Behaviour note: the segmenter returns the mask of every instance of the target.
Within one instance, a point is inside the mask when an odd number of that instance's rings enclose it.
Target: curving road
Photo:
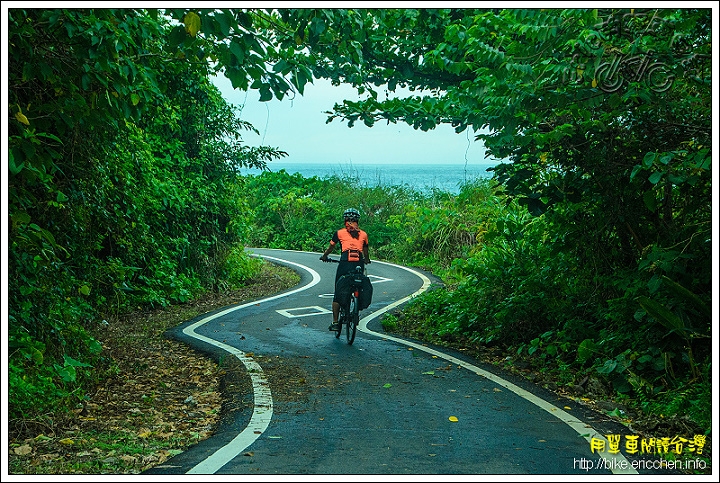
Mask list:
[[[223,364],[231,360],[241,362],[243,383],[227,390],[234,391],[236,406],[232,420],[224,421],[215,435],[145,474],[404,474],[638,474],[624,454],[591,451],[591,439],[608,443],[605,434],[623,433],[624,428],[600,421],[573,402],[506,375],[501,376],[458,353],[384,335],[379,321],[382,315],[431,287],[431,277],[419,271],[375,260],[367,269],[374,288],[372,305],[361,313],[361,322],[353,346],[328,331],[335,265],[321,262],[318,253],[250,248],[252,254],[292,268],[302,276],[298,286],[274,296],[225,309],[193,319],[175,329],[172,336],[213,355]],[[595,429],[588,421],[606,425]]]

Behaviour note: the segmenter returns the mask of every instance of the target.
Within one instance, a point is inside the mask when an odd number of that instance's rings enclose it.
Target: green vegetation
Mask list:
[[[498,347],[522,357],[544,372],[548,372],[569,387],[588,376],[603,379],[619,398],[653,415],[686,415],[707,432],[711,424],[710,337],[685,333],[645,313],[639,297],[648,290],[641,271],[628,269],[601,277],[597,270],[582,267],[584,258],[606,257],[605,253],[573,255],[548,241],[559,236],[545,215],[535,218],[524,208],[493,192],[491,180],[479,180],[463,187],[459,195],[425,196],[396,186],[366,187],[353,185],[353,178],[306,178],[283,171],[246,178],[245,182],[251,201],[254,222],[247,231],[252,245],[322,252],[343,206],[365,206],[370,200],[381,210],[364,212],[363,226],[371,235],[373,257],[424,268],[442,276],[445,285],[413,299],[401,313],[387,315],[381,323],[386,331],[404,330],[419,339],[438,344],[461,340],[472,346]],[[697,306],[694,313],[698,318],[707,305],[663,278],[660,290],[677,291]],[[374,203],[388,199],[392,203]]]
[[[112,361],[105,359],[99,343],[90,334],[107,319],[137,309],[187,302],[205,292],[240,284],[258,271],[241,250],[245,203],[235,180],[240,166],[259,166],[286,153],[275,149],[245,147],[239,132],[255,128],[240,120],[210,81],[208,66],[185,60],[192,53],[173,46],[171,21],[151,12],[102,10],[9,10],[10,44],[9,209],[10,224],[8,309],[10,418],[29,418],[76,406],[85,400],[87,389],[112,372]]]
[[[134,311],[119,318],[110,318],[107,323],[93,333],[103,345],[105,356],[113,359],[114,373],[90,392],[90,397],[68,415],[58,412],[33,420],[11,421],[7,471],[11,474],[137,474],[156,466],[214,434],[218,422],[227,408],[227,400],[218,388],[229,384],[237,390],[245,390],[242,364],[231,357],[213,361],[183,343],[167,338],[166,331],[182,323],[222,307],[268,296],[297,285],[300,280],[298,274],[286,267],[265,264],[255,278],[245,281],[242,288],[206,294],[188,304],[178,304],[152,310]]]
[[[377,258],[432,269],[447,285],[415,300],[388,328],[412,320],[418,335],[430,341],[460,340],[513,350],[570,385],[588,375],[602,379],[618,394],[653,414],[686,414],[708,434],[711,419],[711,11],[707,9],[593,10],[561,9],[310,9],[260,10],[10,9],[9,14],[9,137],[8,378],[10,418],[29,419],[76,407],[87,399],[87,390],[111,375],[114,366],[92,334],[111,315],[191,301],[202,294],[240,286],[260,268],[241,251],[247,245],[322,251],[340,208],[359,207]],[[252,130],[209,82],[216,72],[227,76],[237,90],[258,89],[264,101],[298,92],[315,77],[354,85],[365,99],[336,105],[328,118],[349,123],[403,122],[425,131],[445,122],[460,132],[470,128],[498,163],[493,182],[466,185],[457,197],[442,192],[426,196],[406,188],[357,186],[352,178],[307,179],[282,172],[242,178],[239,167],[262,167],[286,154],[278,148],[245,146],[240,132]],[[378,91],[409,87],[409,95],[381,100]]]

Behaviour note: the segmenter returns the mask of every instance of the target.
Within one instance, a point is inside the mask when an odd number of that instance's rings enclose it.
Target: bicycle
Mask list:
[[[355,270],[342,276],[345,277],[351,277],[350,294],[347,303],[341,303],[338,321],[338,328],[336,331],[336,338],[340,337],[342,333],[343,327],[345,327],[347,344],[352,345],[354,341],[359,320],[360,293],[364,279],[363,267],[357,266]],[[339,260],[328,258],[328,261],[339,264]]]

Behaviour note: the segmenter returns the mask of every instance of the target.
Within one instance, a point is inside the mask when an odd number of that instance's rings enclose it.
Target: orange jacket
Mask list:
[[[358,261],[362,258],[363,249],[368,246],[369,240],[366,232],[358,228],[357,223],[347,222],[346,227],[338,230],[334,233],[330,242],[332,247],[339,242],[341,246],[341,260]],[[351,230],[357,231],[357,238],[351,234]]]

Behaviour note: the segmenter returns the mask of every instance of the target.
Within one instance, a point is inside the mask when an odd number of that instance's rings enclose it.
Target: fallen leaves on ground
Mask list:
[[[224,365],[222,369],[213,361],[182,343],[164,337],[165,330],[199,315],[244,301],[275,293],[295,285],[300,280],[292,270],[271,265],[258,277],[241,290],[219,294],[211,294],[194,302],[161,310],[137,312],[112,321],[104,331],[96,335],[104,347],[105,355],[111,356],[117,365],[116,375],[90,394],[85,404],[68,416],[55,415],[47,421],[10,421],[8,470],[9,474],[137,474],[162,463],[212,435],[227,408],[230,412],[237,407],[230,390],[223,399],[222,384],[238,384],[237,379],[231,379],[232,365]]]

